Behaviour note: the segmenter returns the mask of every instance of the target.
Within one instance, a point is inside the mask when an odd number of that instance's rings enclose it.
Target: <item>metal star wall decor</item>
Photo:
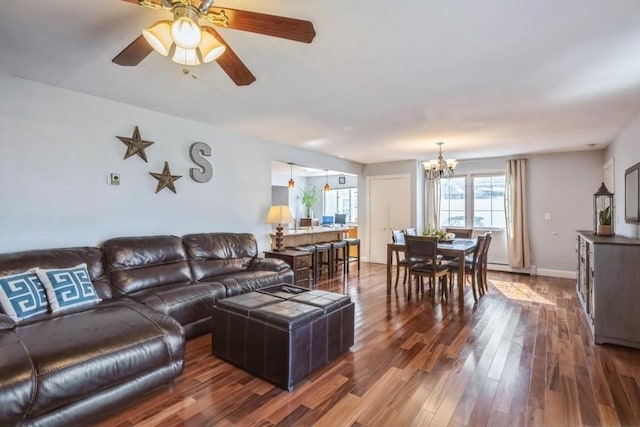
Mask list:
[[[155,143],[151,141],[142,140],[139,131],[138,126],[136,126],[132,137],[131,138],[119,136],[116,137],[127,146],[127,150],[125,154],[124,159],[126,159],[136,154],[146,162],[148,162],[146,157],[145,148]]]
[[[156,193],[165,188],[169,189],[175,193],[177,193],[175,187],[174,182],[182,176],[171,175],[169,167],[168,162],[165,161],[163,171],[162,173],[157,173],[149,172],[154,178],[158,180],[158,184],[157,186]]]

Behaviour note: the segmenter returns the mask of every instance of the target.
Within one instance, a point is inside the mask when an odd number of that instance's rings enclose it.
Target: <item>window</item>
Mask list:
[[[505,175],[495,175],[491,176],[473,176],[473,200],[474,226],[480,227],[503,228],[506,226],[504,197],[505,191]]]
[[[505,175],[500,173],[495,175],[478,175],[458,176],[451,178],[441,178],[440,183],[440,207],[439,218],[440,228],[451,227],[496,228],[505,228],[506,221],[505,216],[504,194],[505,190]],[[466,197],[467,193],[473,197]]]
[[[327,192],[324,192],[324,211],[323,215],[332,216],[337,213],[346,214],[346,223],[357,223],[358,217],[358,203],[357,188],[341,188],[339,189],[332,189]]]

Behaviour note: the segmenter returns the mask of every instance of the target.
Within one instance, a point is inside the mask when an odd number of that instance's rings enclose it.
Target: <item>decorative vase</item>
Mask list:
[[[307,207],[307,212],[306,210],[307,218],[313,218],[313,211],[312,207]]]
[[[606,236],[610,236],[613,234],[611,225],[605,225],[599,224],[597,227],[597,235]]]

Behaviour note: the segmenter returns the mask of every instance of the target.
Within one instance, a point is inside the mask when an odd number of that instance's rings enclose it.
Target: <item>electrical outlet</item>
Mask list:
[[[108,177],[108,184],[111,185],[120,185],[120,175],[117,173],[111,173]]]

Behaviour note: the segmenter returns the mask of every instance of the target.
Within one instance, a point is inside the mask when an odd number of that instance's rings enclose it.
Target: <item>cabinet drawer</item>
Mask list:
[[[295,257],[295,269],[306,268],[311,267],[312,263],[312,259],[311,254],[307,254],[307,255]]]
[[[295,280],[297,281],[305,279],[309,279],[311,276],[311,269],[309,268],[300,268],[302,269],[297,269],[295,272]]]

